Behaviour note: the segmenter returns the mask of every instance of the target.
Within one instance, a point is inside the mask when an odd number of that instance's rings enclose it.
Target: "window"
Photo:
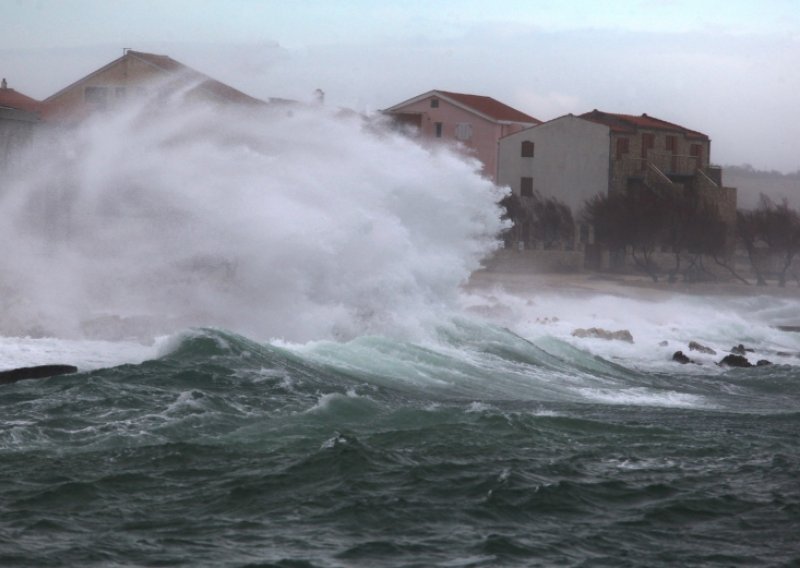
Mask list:
[[[435,137],[440,138],[442,137],[443,127],[443,123],[439,122],[435,122]]]
[[[455,135],[457,139],[463,141],[469,141],[472,137],[472,127],[470,123],[458,123],[456,126]]]
[[[520,182],[520,193],[522,197],[533,197],[533,177],[521,177]]]
[[[647,151],[654,148],[655,144],[655,139],[654,134],[650,133],[642,133],[642,157],[646,157]]]
[[[430,107],[433,108],[438,108],[439,106],[439,99],[433,98],[435,99],[431,99],[430,103]]]
[[[690,147],[690,154],[695,160],[695,167],[698,168],[702,167],[703,148],[701,144],[692,144]]]
[[[99,109],[104,109],[107,107],[108,89],[105,87],[90,86],[85,88],[84,95],[85,102],[89,103]]]
[[[629,138],[625,137],[620,137],[622,138],[617,138],[616,143],[616,159],[622,159],[623,155],[628,154],[629,152]]]
[[[672,153],[676,153],[677,149],[677,140],[676,136],[666,136],[665,145],[666,143],[666,150]]]
[[[534,157],[534,152],[535,148],[534,146],[534,142],[526,140],[521,143],[521,157]]]
[[[648,151],[654,148],[655,143],[655,139],[654,134],[650,133],[642,133],[641,138],[641,158],[640,167],[643,172],[647,168]]]

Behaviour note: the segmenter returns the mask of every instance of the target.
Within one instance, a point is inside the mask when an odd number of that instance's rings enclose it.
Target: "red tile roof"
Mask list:
[[[438,93],[493,119],[499,121],[505,121],[541,124],[541,121],[490,97],[437,90],[434,93]]]
[[[15,89],[7,88],[0,88],[0,106],[31,112],[39,112],[41,109],[41,103],[34,99],[16,91]]]
[[[541,121],[490,97],[437,90],[433,90],[388,108],[383,112],[394,113],[402,113],[407,106],[432,98],[441,98],[447,100],[451,103],[462,107],[474,113],[496,122],[511,122],[532,125],[540,124]]]
[[[635,115],[608,113],[595,109],[579,116],[581,118],[605,125],[610,127],[612,131],[623,133],[634,133],[641,129],[661,130],[681,133],[688,138],[708,140],[708,136],[703,133],[685,128],[685,127],[643,114],[639,116]]]

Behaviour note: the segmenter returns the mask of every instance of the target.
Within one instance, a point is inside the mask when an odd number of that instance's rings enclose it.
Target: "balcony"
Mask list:
[[[693,176],[697,170],[702,168],[703,164],[700,158],[695,156],[648,151],[647,158],[636,158],[626,157],[613,160],[613,168],[617,176],[632,177],[641,177],[646,173],[648,162],[668,176]]]

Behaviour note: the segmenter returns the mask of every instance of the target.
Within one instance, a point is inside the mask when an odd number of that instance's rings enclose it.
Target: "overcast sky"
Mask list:
[[[0,0],[0,73],[14,89],[42,99],[121,55],[124,47],[165,54],[255,96],[311,99],[314,88],[324,89],[327,103],[367,111],[381,109],[435,88],[492,96],[542,120],[593,109],[632,114],[646,113],[707,133],[712,139],[712,161],[721,164],[745,164],[788,172],[800,169],[800,0],[789,0],[409,0]]]

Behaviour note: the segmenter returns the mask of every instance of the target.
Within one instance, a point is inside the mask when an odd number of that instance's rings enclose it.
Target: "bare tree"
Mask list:
[[[789,206],[786,198],[779,204],[775,204],[771,199],[762,194],[758,210],[761,214],[763,221],[761,228],[761,237],[766,244],[771,254],[780,258],[781,265],[778,274],[779,286],[786,287],[786,274],[794,259],[800,250],[800,214]]]
[[[537,191],[530,196],[521,197],[513,193],[503,199],[500,204],[506,209],[506,217],[512,221],[513,225],[507,234],[507,241],[521,241],[525,242],[534,241],[542,242],[547,247],[571,241],[574,236],[574,221],[570,208],[564,203],[553,197],[543,198]]]
[[[594,226],[597,240],[615,251],[630,247],[635,266],[650,276],[654,282],[658,281],[658,267],[652,257],[660,244],[664,241],[669,221],[667,201],[663,193],[648,187],[644,186],[620,192],[613,192],[607,195],[598,194],[585,202],[582,217],[583,221]]]

